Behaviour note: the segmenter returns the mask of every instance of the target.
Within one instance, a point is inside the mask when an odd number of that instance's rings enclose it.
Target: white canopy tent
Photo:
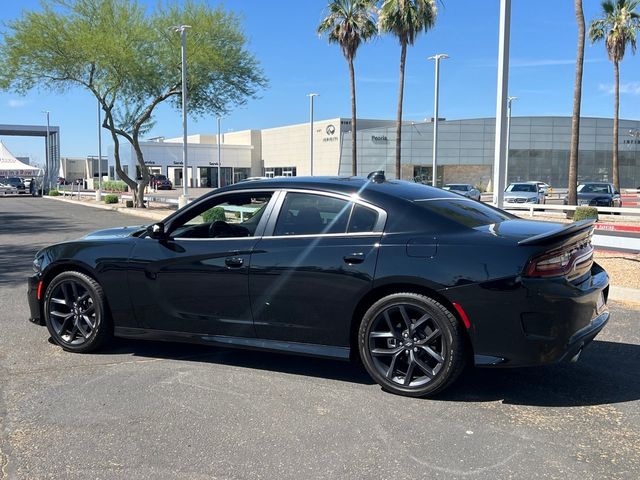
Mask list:
[[[18,160],[5,146],[1,140],[0,142],[0,177],[9,177],[13,176],[24,177],[36,177],[42,175],[42,169],[24,163]]]

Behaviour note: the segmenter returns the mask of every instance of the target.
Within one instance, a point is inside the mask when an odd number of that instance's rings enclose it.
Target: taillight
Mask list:
[[[590,269],[593,262],[593,248],[589,239],[585,241],[547,252],[532,258],[529,262],[525,270],[525,275],[531,277],[548,277],[567,276],[571,279],[578,277]]]

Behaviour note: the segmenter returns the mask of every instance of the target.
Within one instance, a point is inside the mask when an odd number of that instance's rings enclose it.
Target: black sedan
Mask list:
[[[591,182],[587,183],[580,183],[577,188],[577,202],[579,206],[612,207],[622,207],[622,201],[620,192],[616,190],[613,184],[601,182]],[[568,204],[568,198],[565,196],[564,205]]]
[[[608,274],[592,260],[592,221],[584,221],[568,225],[522,220],[502,211],[449,192],[419,184],[385,179],[380,173],[372,178],[285,178],[248,182],[222,188],[201,198],[156,225],[98,231],[78,240],[53,245],[38,252],[33,263],[35,274],[29,278],[28,296],[32,322],[46,325],[53,340],[68,352],[94,351],[112,336],[190,342],[344,359],[360,359],[373,379],[388,391],[411,396],[433,395],[452,383],[467,364],[498,367],[539,365],[574,359],[607,323]]]

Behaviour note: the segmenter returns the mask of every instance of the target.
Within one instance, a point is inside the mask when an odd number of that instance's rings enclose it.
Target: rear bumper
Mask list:
[[[587,345],[592,341],[608,322],[610,315],[606,306],[609,281],[607,273],[598,265],[594,263],[589,277],[577,286],[565,280],[521,279],[517,278],[466,287],[467,292],[451,292],[450,299],[464,307],[471,324],[470,334],[477,366],[515,367],[543,365],[571,360]]]
[[[40,281],[40,275],[33,275],[28,277],[27,282],[27,298],[30,310],[30,314],[29,321],[39,325],[45,325],[42,317],[41,310],[40,302],[37,297],[38,285]]]

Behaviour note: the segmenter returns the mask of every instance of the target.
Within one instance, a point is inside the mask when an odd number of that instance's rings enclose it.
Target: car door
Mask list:
[[[266,223],[273,191],[240,191],[212,197],[195,205],[166,224],[166,234],[157,239],[147,235],[136,243],[131,258],[129,280],[137,323],[141,328],[177,332],[253,337],[254,332],[248,292],[248,274],[250,255]]]
[[[356,304],[371,287],[375,271],[379,244],[387,214],[381,209],[346,196],[299,190],[282,193],[266,228],[265,234],[258,242],[251,256],[249,287],[257,337],[265,339],[342,346],[349,346],[349,325]]]

